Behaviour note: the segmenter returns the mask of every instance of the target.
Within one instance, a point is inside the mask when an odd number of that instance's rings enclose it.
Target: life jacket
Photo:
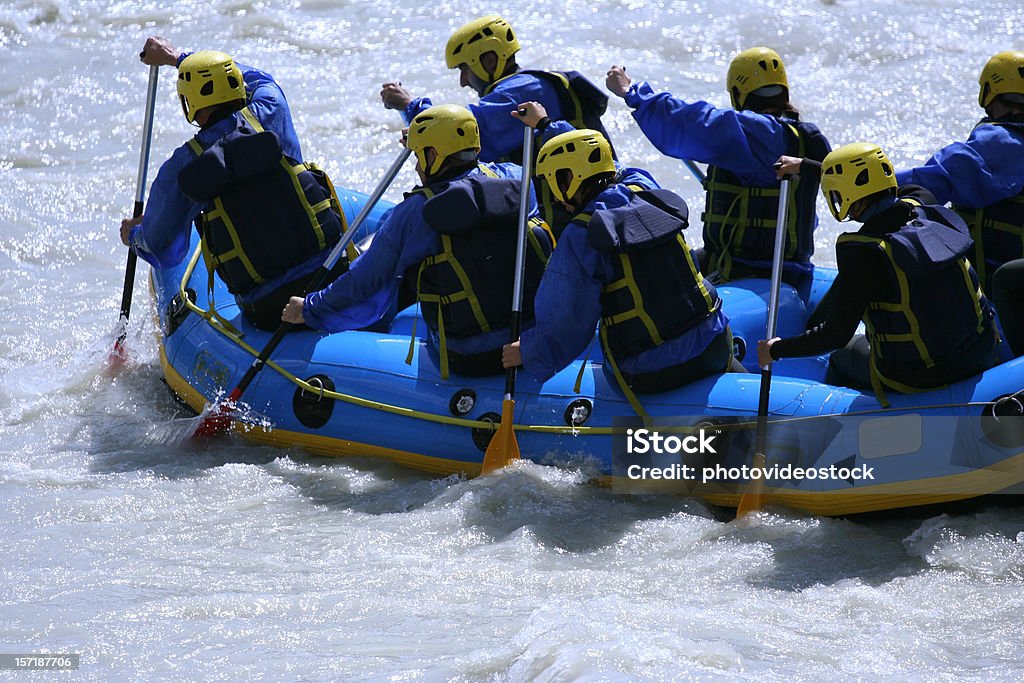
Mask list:
[[[773,255],[780,186],[777,182],[770,187],[755,187],[743,184],[737,175],[721,167],[712,165],[708,169],[704,185],[706,192],[705,210],[702,214],[704,247],[710,258],[709,270],[717,272],[724,281],[730,279],[732,260],[771,262]],[[785,260],[791,262],[808,263],[814,251],[813,233],[816,215],[815,208],[819,184],[801,175],[791,179],[786,231]],[[815,125],[785,116],[781,119],[787,139],[786,155],[822,161],[829,151],[828,142]]]
[[[984,207],[974,208],[954,204],[953,208],[966,222],[975,245],[972,261],[977,270],[985,291],[991,292],[991,277],[997,268],[1008,261],[1024,257],[1024,189],[1019,193]],[[983,119],[978,125],[1001,125],[1024,138],[1024,122],[1013,122],[989,119]]]
[[[889,388],[904,394],[924,390],[893,377],[913,377],[916,369],[925,369],[951,360],[983,334],[992,334],[992,308],[980,289],[978,277],[967,258],[971,251],[972,241],[961,221],[952,210],[938,206],[912,206],[908,224],[881,237],[847,232],[837,239],[837,256],[845,249],[866,248],[881,250],[888,266],[883,274],[859,274],[860,277],[886,277],[893,293],[890,299],[870,302],[864,318],[870,349],[870,366],[872,386],[882,405],[888,406],[883,389]]]
[[[600,132],[609,142],[613,158],[617,158],[611,139],[601,120],[607,108],[608,96],[588,79],[577,71],[520,70],[515,74],[529,74],[553,86],[557,94],[563,119],[578,129],[591,129]],[[571,214],[553,199],[547,180],[534,174],[534,183],[540,214],[558,237],[572,218]],[[522,164],[522,152],[520,148],[498,160]],[[487,95],[504,79],[500,79],[484,90]]]
[[[191,199],[204,205],[197,223],[209,272],[216,271],[233,295],[244,295],[260,284],[281,275],[337,243],[344,229],[343,214],[328,177],[313,164],[297,162],[283,154],[279,138],[271,131],[265,131],[249,107],[234,113],[236,128],[206,148],[196,137],[187,143],[196,156],[178,175],[180,189]]]
[[[660,345],[666,340],[678,337],[705,320],[720,307],[721,302],[714,287],[701,275],[682,234],[688,223],[688,211],[684,200],[668,190],[646,190],[638,186],[628,186],[635,196],[624,206],[576,215],[576,220],[587,225],[588,242],[596,251],[611,255],[615,277],[602,290],[602,328],[607,340],[607,349],[614,358],[630,357]]]
[[[638,185],[625,185],[634,195],[626,205],[578,215],[573,219],[587,226],[588,244],[597,251],[611,256],[614,278],[603,287],[601,298],[602,313],[599,334],[606,361],[618,385],[638,416],[647,421],[651,419],[619,369],[617,359],[634,356],[679,336],[703,322],[720,308],[721,301],[713,285],[702,276],[682,233],[688,225],[688,209],[684,200],[666,189],[648,190]],[[583,371],[582,367],[575,384],[578,393]]]
[[[520,195],[519,179],[500,178],[488,167],[479,165],[480,173],[412,190],[428,198],[422,211],[424,220],[440,237],[442,251],[423,260],[416,275],[417,296],[425,322],[439,334],[442,379],[448,376],[447,338],[463,339],[511,326]],[[554,246],[554,238],[541,219],[533,219],[528,223],[521,321],[528,322],[534,319],[534,301],[545,266]]]

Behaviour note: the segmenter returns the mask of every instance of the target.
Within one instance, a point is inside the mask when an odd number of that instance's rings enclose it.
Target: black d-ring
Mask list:
[[[306,379],[306,383],[315,387],[315,391],[308,391],[303,387],[297,388],[293,397],[293,412],[300,423],[311,429],[319,429],[328,423],[332,415],[335,401],[331,400],[323,400],[327,391],[334,391],[335,386],[331,378],[325,375],[319,374]]]
[[[997,445],[1004,448],[1017,448],[1024,445],[1024,405],[1015,394],[1008,394],[997,398],[985,407],[981,416],[981,425],[984,436]]]
[[[743,361],[746,356],[747,346],[743,337],[739,336],[733,336],[733,357],[739,362]]]
[[[485,453],[497,428],[501,421],[501,415],[493,412],[482,414],[477,421],[484,423],[481,427],[472,429],[472,438],[474,443],[480,451]]]
[[[191,312],[184,300],[179,291],[169,302],[165,318],[165,336],[170,336],[177,330]],[[196,300],[196,293],[194,289],[188,288],[186,291],[186,296],[190,302],[194,304]]]
[[[325,389],[322,376],[317,376],[315,375],[306,380],[306,384],[309,384],[317,390],[315,394],[312,391],[311,394],[316,396],[317,403],[323,400]],[[301,397],[304,398],[306,394],[305,387],[300,387]]]

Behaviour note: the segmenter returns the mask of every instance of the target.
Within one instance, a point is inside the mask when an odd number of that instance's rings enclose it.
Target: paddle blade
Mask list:
[[[203,417],[192,436],[192,440],[206,440],[220,435],[229,430],[232,422],[231,418],[237,402],[241,395],[241,391],[236,388],[228,398],[210,409],[208,413]]]
[[[492,471],[506,467],[521,458],[519,448],[513,427],[513,417],[515,402],[512,398],[507,398],[503,401],[501,421],[499,428],[492,437],[485,454],[480,474],[486,474]]]
[[[221,404],[202,420],[192,435],[192,440],[203,441],[220,435],[227,431],[231,426],[230,411]]]
[[[103,371],[103,374],[108,377],[112,377],[118,374],[125,363],[127,358],[126,351],[123,346],[117,345],[108,356],[106,366]]]
[[[753,460],[753,468],[761,470],[762,476],[751,480],[746,491],[742,494],[736,513],[737,518],[744,516],[749,513],[758,511],[762,509],[766,503],[764,474],[766,465],[766,459],[764,454],[756,453]]]

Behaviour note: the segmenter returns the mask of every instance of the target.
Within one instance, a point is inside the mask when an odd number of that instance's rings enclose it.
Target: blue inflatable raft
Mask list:
[[[822,515],[843,515],[947,502],[1014,490],[1024,478],[1024,410],[1019,393],[1024,385],[1024,360],[1012,360],[975,378],[926,393],[888,396],[892,406],[883,409],[873,394],[823,384],[826,358],[778,361],[771,387],[767,487],[768,501]],[[436,355],[421,338],[413,341],[412,364],[405,364],[416,310],[400,312],[386,333],[355,331],[329,335],[311,331],[290,333],[245,393],[236,433],[261,443],[303,447],[318,454],[376,456],[435,473],[476,475],[500,414],[505,377],[441,379]],[[580,359],[542,385],[520,372],[516,393],[515,428],[522,456],[538,463],[579,467],[624,493],[661,491],[700,496],[717,505],[734,507],[755,474],[749,469],[760,382],[754,349],[764,332],[768,281],[746,280],[719,287],[736,338],[737,354],[753,373],[716,375],[671,392],[639,397],[649,419],[641,422],[620,390],[606,378],[597,343],[587,359]],[[214,277],[213,298],[217,314],[231,324],[225,327],[209,314],[208,276],[197,248],[189,261],[175,268],[152,272],[152,288],[161,331],[160,356],[164,375],[171,390],[197,412],[227,395],[271,336],[245,323],[224,284]],[[835,271],[819,268],[809,293],[782,286],[779,333],[783,337],[802,332],[809,312],[829,286]],[[367,197],[347,190],[341,197],[350,221]],[[386,208],[382,201],[361,230],[370,235]]]

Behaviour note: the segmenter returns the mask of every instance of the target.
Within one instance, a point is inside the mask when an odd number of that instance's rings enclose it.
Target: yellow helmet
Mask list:
[[[468,23],[455,31],[448,40],[445,51],[446,64],[449,69],[457,68],[462,64],[467,64],[475,75],[485,82],[490,82],[500,76],[504,71],[510,58],[520,49],[520,44],[508,22],[498,15],[489,15]],[[498,59],[494,75],[488,74],[481,62],[481,56],[488,52],[494,52]]]
[[[1016,94],[1024,96],[1024,51],[1003,51],[990,58],[982,70],[979,79],[979,105],[984,108],[988,106],[995,97],[1006,94]]]
[[[246,98],[245,84],[240,70],[230,55],[217,51],[206,50],[193,53],[184,59],[178,67],[177,91],[185,116],[190,123],[195,121],[196,113],[204,108]]]
[[[765,47],[756,47],[742,51],[731,61],[727,75],[727,88],[730,94],[733,108],[738,110],[742,109],[749,95],[761,87],[780,86],[788,91],[788,83],[784,63],[776,51]]]
[[[871,143],[853,143],[835,149],[826,156],[822,163],[821,188],[833,215],[839,221],[847,220],[852,203],[881,191],[897,188],[897,182],[891,162],[879,146]]]
[[[444,161],[454,154],[467,150],[472,150],[477,154],[480,149],[480,135],[477,121],[468,109],[455,105],[435,105],[417,115],[410,123],[406,146],[417,154],[417,167],[429,176],[436,174]],[[434,163],[428,167],[425,151],[432,147],[436,153]]]
[[[615,164],[608,141],[600,132],[587,129],[580,129],[558,135],[546,142],[539,151],[536,168],[538,174],[545,177],[553,195],[561,201],[566,202],[575,195],[584,181],[597,175],[615,171]],[[557,174],[565,169],[571,171],[572,179],[567,190],[563,193],[558,183]]]

